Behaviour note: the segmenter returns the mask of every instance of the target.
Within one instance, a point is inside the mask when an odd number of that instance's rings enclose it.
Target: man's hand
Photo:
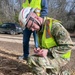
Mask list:
[[[47,56],[48,50],[46,49],[34,48],[34,53],[39,56],[46,57]]]

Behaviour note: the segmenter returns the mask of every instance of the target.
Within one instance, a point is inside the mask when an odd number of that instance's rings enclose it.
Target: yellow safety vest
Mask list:
[[[57,46],[57,45],[54,39],[51,34],[52,23],[55,22],[60,22],[60,21],[50,18],[47,17],[47,19],[48,25],[45,20],[46,26],[45,24],[43,34],[39,34],[38,32],[38,39],[40,47],[43,48],[50,49],[52,47]],[[71,50],[69,50],[69,51],[61,55],[63,56],[60,57],[65,58],[67,58],[65,59],[70,58],[71,54]]]
[[[39,32],[38,32],[38,41],[39,41],[39,43],[42,48],[47,48],[48,49],[54,46],[57,46],[57,45],[53,37],[52,37],[52,35],[51,35],[51,28],[52,28],[53,19],[51,18],[46,17],[47,20],[45,21],[46,24],[44,26],[43,34],[39,34]],[[48,23],[48,21],[51,23]],[[56,21],[56,20],[55,21]],[[47,23],[48,23],[48,24]]]
[[[41,0],[32,0],[30,4],[29,4],[28,0],[26,0],[25,3],[22,4],[23,9],[24,8],[29,7],[38,9],[36,11],[36,12],[38,16],[40,16],[41,4]]]

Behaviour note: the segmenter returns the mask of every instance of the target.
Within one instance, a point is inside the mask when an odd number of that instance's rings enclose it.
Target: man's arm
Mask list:
[[[40,16],[43,17],[47,16],[48,12],[48,5],[47,0],[42,0],[41,5],[41,11]]]
[[[54,22],[56,23],[53,23],[52,27],[51,32],[57,44],[57,45],[62,46],[60,45],[65,46],[72,44],[73,44],[73,43],[70,36],[68,32],[63,26],[64,25],[62,25],[58,22]]]

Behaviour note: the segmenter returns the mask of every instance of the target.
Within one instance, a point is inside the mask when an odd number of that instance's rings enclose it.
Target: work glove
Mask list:
[[[44,57],[46,57],[47,56],[48,50],[46,49],[34,48],[34,53],[39,56]]]

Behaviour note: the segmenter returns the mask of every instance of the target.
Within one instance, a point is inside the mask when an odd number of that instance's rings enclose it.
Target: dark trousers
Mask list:
[[[37,35],[35,31],[34,32],[30,30],[28,30],[27,27],[24,31],[23,29],[23,54],[24,58],[27,58],[29,54],[29,44],[31,33],[33,33],[34,40],[36,48],[37,47],[38,47]]]

